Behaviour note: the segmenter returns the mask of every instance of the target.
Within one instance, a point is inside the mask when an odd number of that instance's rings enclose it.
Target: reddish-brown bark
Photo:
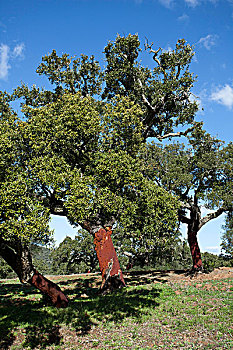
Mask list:
[[[15,271],[19,278],[22,283],[29,283],[38,289],[44,294],[48,296],[51,300],[54,306],[59,307],[68,307],[68,300],[59,287],[59,286],[54,283],[46,278],[37,271],[36,270],[33,265],[30,251],[27,245],[22,243],[20,240],[16,241],[14,245],[11,242],[11,248],[8,243],[9,242],[5,242],[0,238],[0,254],[3,258],[11,267]]]
[[[61,290],[59,286],[52,282],[35,270],[34,274],[30,280],[28,282],[50,298],[54,306],[58,308],[64,308],[68,306],[68,300],[67,298]]]
[[[188,232],[188,241],[192,257],[193,263],[193,270],[201,270],[203,267],[199,245],[197,239],[197,232],[193,231],[189,231],[191,232]]]
[[[112,227],[105,227],[107,228],[102,228],[95,232],[94,244],[97,255],[102,276],[102,283],[101,290],[120,288],[125,286],[125,283],[118,259],[111,237],[112,231]]]

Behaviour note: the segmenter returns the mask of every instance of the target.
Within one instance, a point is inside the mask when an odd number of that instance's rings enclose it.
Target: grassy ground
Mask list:
[[[152,274],[142,274],[128,275],[126,279],[128,287],[111,295],[99,296],[98,289],[100,281],[98,275],[71,276],[50,278],[60,285],[70,299],[70,306],[66,309],[56,309],[46,304],[46,300],[35,290],[29,286],[19,284],[18,280],[0,280],[0,349],[96,349],[222,349],[233,349],[233,280],[232,273],[229,278],[206,280],[186,279],[168,279],[164,273],[163,277]]]

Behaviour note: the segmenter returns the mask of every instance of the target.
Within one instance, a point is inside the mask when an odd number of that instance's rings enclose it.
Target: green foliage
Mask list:
[[[37,69],[37,73],[40,75],[46,75],[51,83],[56,85],[57,91],[60,91],[64,88],[73,93],[79,91],[80,91],[84,97],[88,95],[92,96],[100,93],[102,80],[101,77],[101,70],[98,62],[94,60],[94,56],[89,57],[82,54],[80,59],[74,59],[67,54],[63,54],[60,58],[54,49],[51,54],[43,57],[42,62]]]
[[[27,240],[44,236],[49,234],[48,226],[49,214],[48,210],[35,199],[31,194],[34,189],[34,185],[28,173],[28,169],[23,167],[24,149],[24,144],[22,136],[22,130],[24,127],[24,123],[17,119],[15,113],[11,110],[7,96],[0,93],[1,100],[0,121],[0,149],[1,153],[0,166],[0,229],[1,231],[0,238],[4,238],[5,241],[10,241],[16,238],[22,238]]]
[[[193,49],[183,40],[178,41],[174,50],[169,52],[159,49],[156,53],[147,42],[146,49],[153,54],[154,69],[145,68],[138,60],[141,50],[138,35],[129,35],[125,37],[118,36],[114,42],[109,42],[105,49],[106,67],[101,71],[100,65],[94,58],[83,55],[79,58],[70,57],[67,53],[59,57],[54,49],[51,54],[44,56],[37,70],[38,74],[47,76],[51,84],[51,90],[40,89],[34,86],[30,89],[24,84],[17,88],[11,96],[1,93],[1,97],[4,107],[1,113],[1,127],[3,131],[0,143],[4,159],[0,162],[1,187],[0,187],[2,218],[0,222],[3,234],[11,240],[17,237],[33,241],[49,235],[48,224],[49,214],[62,212],[73,225],[103,226],[115,222],[124,227],[125,237],[132,234],[138,238],[142,235],[155,238],[164,236],[164,242],[169,242],[166,235],[176,230],[178,201],[174,194],[158,186],[147,174],[147,166],[144,157],[148,136],[160,138],[173,131],[176,127],[193,124],[197,103],[190,100],[191,91],[195,78],[189,71],[189,65],[193,56]],[[15,113],[10,108],[9,101],[21,98],[24,121],[17,120]]]
[[[192,47],[182,39],[178,41],[174,50],[166,51],[160,48],[156,51],[152,50],[152,45],[145,44],[148,53],[153,53],[153,58],[155,65],[154,69],[150,69],[143,66],[137,60],[141,51],[139,39],[137,35],[129,35],[125,37],[118,36],[114,42],[109,42],[104,51],[107,64],[104,74],[104,79],[106,83],[103,95],[104,98],[111,99],[117,95],[124,96],[128,96],[142,107],[144,113],[143,118],[143,122],[146,128],[146,135],[152,134],[152,136],[162,136],[173,131],[174,127],[187,124],[192,123],[197,110],[197,106],[196,102],[191,102],[189,98],[195,78],[189,71],[189,65],[194,54]]]
[[[232,187],[233,183],[232,178],[232,145],[230,144],[224,147],[222,141],[215,138],[198,127],[192,133],[186,146],[180,143],[169,144],[164,146],[155,144],[148,144],[147,153],[145,156],[147,160],[147,173],[149,178],[154,180],[168,191],[177,195],[181,202],[184,212],[190,209],[194,205],[204,205],[205,208],[214,210],[221,209],[216,214],[218,217],[222,212],[231,210],[233,200],[232,191]],[[206,216],[206,222],[217,216]]]
[[[229,212],[229,213],[226,218],[225,224],[223,227],[224,231],[221,238],[222,238],[221,247],[224,253],[232,259],[232,263],[233,261],[233,217],[232,212]]]
[[[203,267],[205,272],[210,272],[214,270],[216,268],[227,266],[233,266],[233,261],[223,255],[218,255],[206,252],[202,254]]]
[[[169,198],[165,191],[159,189],[152,183],[146,182],[142,174],[143,164],[138,154],[143,145],[141,135],[142,125],[140,121],[141,109],[127,98],[116,99],[114,105],[108,103],[101,109],[103,114],[100,114],[100,104],[89,97],[84,98],[77,94],[64,94],[61,98],[47,107],[35,108],[25,106],[24,110],[28,118],[27,127],[24,128],[24,136],[29,145],[30,149],[28,164],[31,174],[35,177],[35,181],[40,187],[40,192],[46,187],[48,193],[52,188],[57,197],[63,200],[68,211],[68,219],[75,224],[99,216],[103,217],[105,221],[113,216],[120,220],[131,221],[127,217],[130,213],[138,218],[139,210],[142,211],[141,218],[145,213],[143,206],[149,205],[147,210],[153,210],[161,215],[160,211],[164,210],[168,213],[164,221],[169,222],[169,215],[175,220],[174,216],[170,211],[174,206],[174,200],[170,196],[171,204],[168,208]]]
[[[77,234],[74,239],[67,236],[59,245],[58,247],[53,250],[51,254],[52,262],[52,267],[53,273],[58,274],[71,274],[84,273],[90,271],[95,271],[98,266],[98,262],[94,248],[93,242],[93,238],[88,232],[84,230],[80,230]]]
[[[194,190],[198,199],[205,201],[207,207],[213,209],[217,205],[221,205],[223,198],[225,179],[223,178],[225,169],[223,158],[224,148],[222,148],[223,142],[211,136],[198,127],[189,138],[189,142],[187,146],[178,142],[164,146],[156,144],[149,144],[147,152],[147,169],[149,177],[156,179],[157,183],[161,183],[165,189],[176,194],[180,197],[186,199],[187,194]],[[221,187],[222,195],[217,197],[217,186]],[[217,198],[220,200],[217,203]]]

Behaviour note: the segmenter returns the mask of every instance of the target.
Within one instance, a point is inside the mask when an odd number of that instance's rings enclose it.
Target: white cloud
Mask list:
[[[164,6],[168,8],[171,8],[172,4],[173,4],[174,0],[159,0],[160,3]]]
[[[178,17],[178,20],[181,22],[187,22],[189,20],[189,16],[186,14],[181,15],[183,16]]]
[[[227,84],[223,87],[218,89],[214,92],[211,95],[210,99],[225,106],[230,109],[232,109],[233,105],[233,88]]]
[[[215,4],[219,1],[217,0],[204,0],[206,1],[202,0],[184,0],[187,5],[191,7],[195,7],[199,5],[201,5],[206,2],[211,2],[209,3]],[[229,0],[231,1],[233,0]]]
[[[13,50],[13,56],[16,57],[23,59],[24,57],[24,50],[25,46],[24,43],[23,43],[16,45]]]
[[[209,246],[205,248],[204,247],[204,251],[205,251],[215,254],[220,254],[220,247],[218,246]]]
[[[21,44],[18,44],[11,50],[9,46],[5,44],[1,44],[0,47],[0,79],[4,80],[7,79],[10,68],[11,68],[10,61],[14,61],[16,59],[24,59],[24,50],[25,46],[22,42]]]
[[[10,50],[9,46],[2,44],[1,43],[0,50],[0,79],[6,79],[8,76],[8,72],[10,68],[9,61],[9,54]]]
[[[184,1],[189,7],[193,7],[194,8],[198,6],[203,4],[204,3],[209,2],[213,4],[215,4],[220,0],[184,0]],[[172,0],[159,0],[160,3],[164,6],[168,8],[172,8],[170,7],[175,4],[178,1]],[[137,1],[141,2],[144,0],[135,0],[137,3]],[[232,3],[233,3],[233,0],[227,0]]]
[[[196,43],[201,45],[203,46],[208,50],[209,50],[213,47],[212,46],[216,45],[216,41],[218,38],[218,36],[216,35],[212,35],[210,34],[205,37],[203,37]]]
[[[199,3],[198,0],[185,0],[185,1],[188,5],[192,7],[196,7],[198,4]]]

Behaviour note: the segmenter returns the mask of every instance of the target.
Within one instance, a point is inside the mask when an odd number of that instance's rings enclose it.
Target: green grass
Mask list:
[[[160,284],[155,280],[140,276],[131,276],[127,281],[128,287],[117,292],[103,296],[99,294],[97,276],[88,275],[79,278],[75,277],[54,278],[53,280],[60,285],[70,300],[70,306],[66,309],[57,309],[46,304],[46,300],[34,289],[26,285],[22,285],[16,280],[0,281],[0,349],[92,349],[226,349],[233,349],[233,296],[233,279],[199,282],[193,280],[189,283],[181,282],[166,283],[163,279]]]

